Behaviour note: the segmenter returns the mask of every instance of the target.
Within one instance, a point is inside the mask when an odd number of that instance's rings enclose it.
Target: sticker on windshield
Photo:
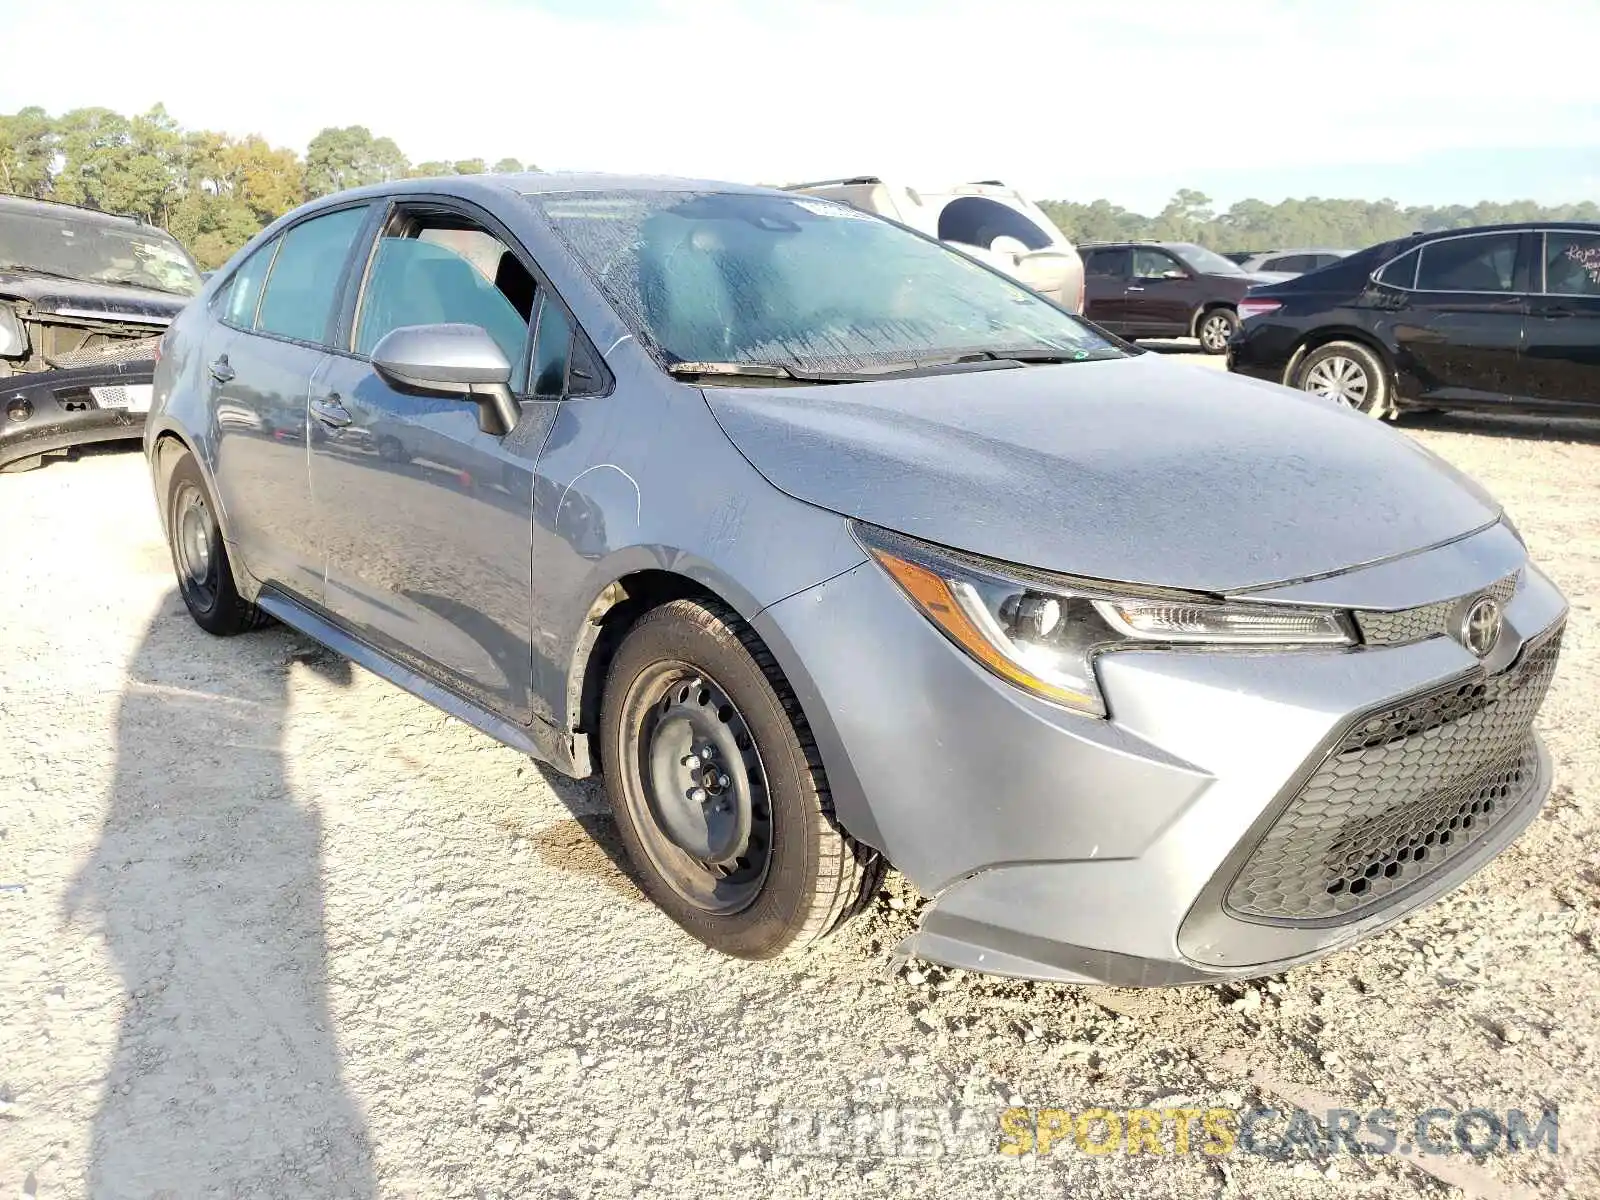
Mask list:
[[[871,220],[871,215],[846,204],[802,198],[798,198],[791,201],[798,207],[816,215],[828,217]]]

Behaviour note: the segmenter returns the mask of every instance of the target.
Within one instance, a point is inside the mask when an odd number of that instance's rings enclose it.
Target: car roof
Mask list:
[[[66,217],[89,223],[112,225],[123,227],[154,228],[135,217],[103,211],[69,203],[10,195],[0,195],[0,214],[19,212],[37,215]]]

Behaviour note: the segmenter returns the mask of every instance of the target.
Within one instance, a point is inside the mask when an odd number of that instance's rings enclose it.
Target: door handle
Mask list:
[[[1125,290],[1130,293],[1137,292],[1143,292],[1146,290],[1143,286],[1137,285],[1130,285]]]
[[[321,399],[311,399],[309,406],[313,415],[326,426],[337,429],[350,425],[353,420],[352,414],[340,403],[340,397],[335,393]]]
[[[1576,312],[1574,309],[1565,307],[1557,307],[1544,310],[1541,315],[1546,318],[1569,318],[1575,316]]]
[[[225,354],[220,356],[208,365],[208,370],[212,377],[219,382],[226,383],[235,378],[236,372],[231,366]]]

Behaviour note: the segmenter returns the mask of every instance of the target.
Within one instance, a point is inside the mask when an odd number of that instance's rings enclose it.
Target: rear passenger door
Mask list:
[[[1126,289],[1130,280],[1131,251],[1124,247],[1087,250],[1083,252],[1085,267],[1085,294],[1084,317],[1116,332],[1122,332],[1122,325],[1126,318]]]
[[[1526,399],[1538,403],[1583,406],[1600,410],[1600,235],[1588,231],[1548,230],[1537,235],[1538,259],[1534,291],[1530,294],[1524,351]]]
[[[1394,326],[1403,395],[1455,405],[1499,405],[1524,390],[1522,343],[1532,237],[1513,231],[1444,237],[1422,244],[1404,314],[1397,314]],[[1381,279],[1391,282],[1387,267]]]
[[[204,365],[216,430],[214,476],[238,560],[253,577],[316,603],[322,601],[322,547],[312,504],[306,457],[306,407],[312,383],[325,361],[328,330],[337,308],[350,250],[369,211],[364,204],[318,214],[296,224],[246,258],[217,298],[216,320],[205,342]]]

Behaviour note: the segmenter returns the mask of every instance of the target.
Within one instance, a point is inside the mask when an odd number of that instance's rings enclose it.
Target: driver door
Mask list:
[[[1135,247],[1132,253],[1132,277],[1126,289],[1128,320],[1144,334],[1150,336],[1182,337],[1191,334],[1190,321],[1197,305],[1191,272],[1170,252],[1154,247]]]

